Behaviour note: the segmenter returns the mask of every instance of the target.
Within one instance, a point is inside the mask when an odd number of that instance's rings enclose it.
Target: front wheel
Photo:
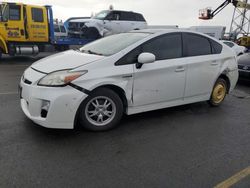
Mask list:
[[[87,129],[93,131],[103,131],[108,130],[113,128],[118,124],[122,117],[123,113],[123,104],[118,94],[111,90],[106,88],[100,88],[95,91],[84,101],[80,107],[79,119],[81,126],[82,126]]]
[[[226,96],[227,90],[227,85],[226,81],[222,78],[219,78],[216,82],[213,89],[210,99],[208,102],[210,105],[215,107],[220,105],[222,103]]]

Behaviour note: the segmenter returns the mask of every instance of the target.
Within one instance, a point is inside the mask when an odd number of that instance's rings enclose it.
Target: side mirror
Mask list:
[[[155,62],[156,58],[154,54],[150,53],[141,53],[138,57],[138,63],[142,64],[146,64]]]

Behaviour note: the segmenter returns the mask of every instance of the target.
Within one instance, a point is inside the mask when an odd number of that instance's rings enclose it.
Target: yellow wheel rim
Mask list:
[[[213,90],[212,97],[214,103],[218,104],[222,102],[225,97],[226,93],[226,88],[224,84],[222,83],[218,83],[214,88]]]

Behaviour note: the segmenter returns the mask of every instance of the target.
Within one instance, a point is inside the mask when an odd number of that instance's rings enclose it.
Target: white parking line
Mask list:
[[[0,93],[0,95],[17,95],[19,93],[17,92],[3,92],[5,93]]]

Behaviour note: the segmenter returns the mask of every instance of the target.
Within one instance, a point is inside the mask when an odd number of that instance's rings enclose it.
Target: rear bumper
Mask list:
[[[239,72],[238,69],[235,69],[235,70],[228,72],[227,75],[230,81],[230,86],[229,93],[233,91],[238,81],[239,76]]]

